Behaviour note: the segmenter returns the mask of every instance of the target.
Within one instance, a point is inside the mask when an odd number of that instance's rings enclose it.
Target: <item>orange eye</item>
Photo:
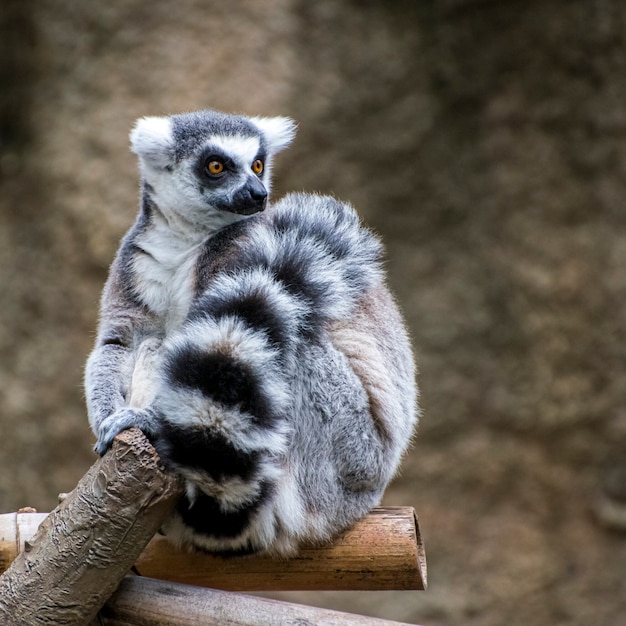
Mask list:
[[[224,171],[225,167],[223,162],[219,160],[214,159],[207,162],[206,167],[207,172],[212,175],[219,175]]]
[[[264,166],[263,160],[257,159],[252,163],[252,168],[253,172],[257,175],[259,175],[263,172]]]

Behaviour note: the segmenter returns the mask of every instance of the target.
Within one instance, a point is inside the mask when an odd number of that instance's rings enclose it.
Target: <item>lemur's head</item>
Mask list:
[[[294,121],[284,117],[261,118],[230,115],[206,110],[167,117],[145,117],[138,120],[131,134],[131,150],[138,155],[143,178],[160,210],[197,225],[215,218],[216,211],[228,222],[264,210],[269,192],[272,157],[290,144],[295,134],[296,127]]]

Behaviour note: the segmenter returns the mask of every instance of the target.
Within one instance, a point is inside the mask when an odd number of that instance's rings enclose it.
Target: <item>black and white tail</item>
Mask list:
[[[276,500],[289,519],[289,503],[282,484],[288,482],[289,452],[295,407],[301,403],[296,377],[303,345],[321,341],[330,321],[349,317],[359,299],[380,277],[380,243],[370,232],[362,228],[353,209],[329,197],[290,195],[265,214],[254,219],[221,255],[219,271],[209,272],[201,293],[181,330],[165,342],[164,383],[154,405],[161,416],[161,431],[155,442],[165,461],[188,478],[188,495],[171,525],[176,535],[208,549],[257,550],[276,542],[276,534],[289,520],[277,518]]]

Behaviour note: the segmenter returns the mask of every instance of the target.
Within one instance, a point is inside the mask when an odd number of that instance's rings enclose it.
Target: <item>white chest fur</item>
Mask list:
[[[135,243],[144,252],[137,255],[134,261],[136,285],[146,305],[163,320],[166,333],[180,325],[188,313],[194,293],[197,258],[203,242],[175,235],[165,222],[156,221],[151,228],[139,236]]]

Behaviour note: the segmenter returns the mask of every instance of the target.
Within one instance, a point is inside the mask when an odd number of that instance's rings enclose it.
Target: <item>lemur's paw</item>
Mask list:
[[[112,414],[106,418],[100,423],[98,431],[98,439],[94,449],[101,457],[106,452],[111,445],[115,436],[122,431],[133,427],[137,427],[147,435],[151,435],[154,428],[154,413],[149,409],[140,409],[129,407],[125,407]]]

